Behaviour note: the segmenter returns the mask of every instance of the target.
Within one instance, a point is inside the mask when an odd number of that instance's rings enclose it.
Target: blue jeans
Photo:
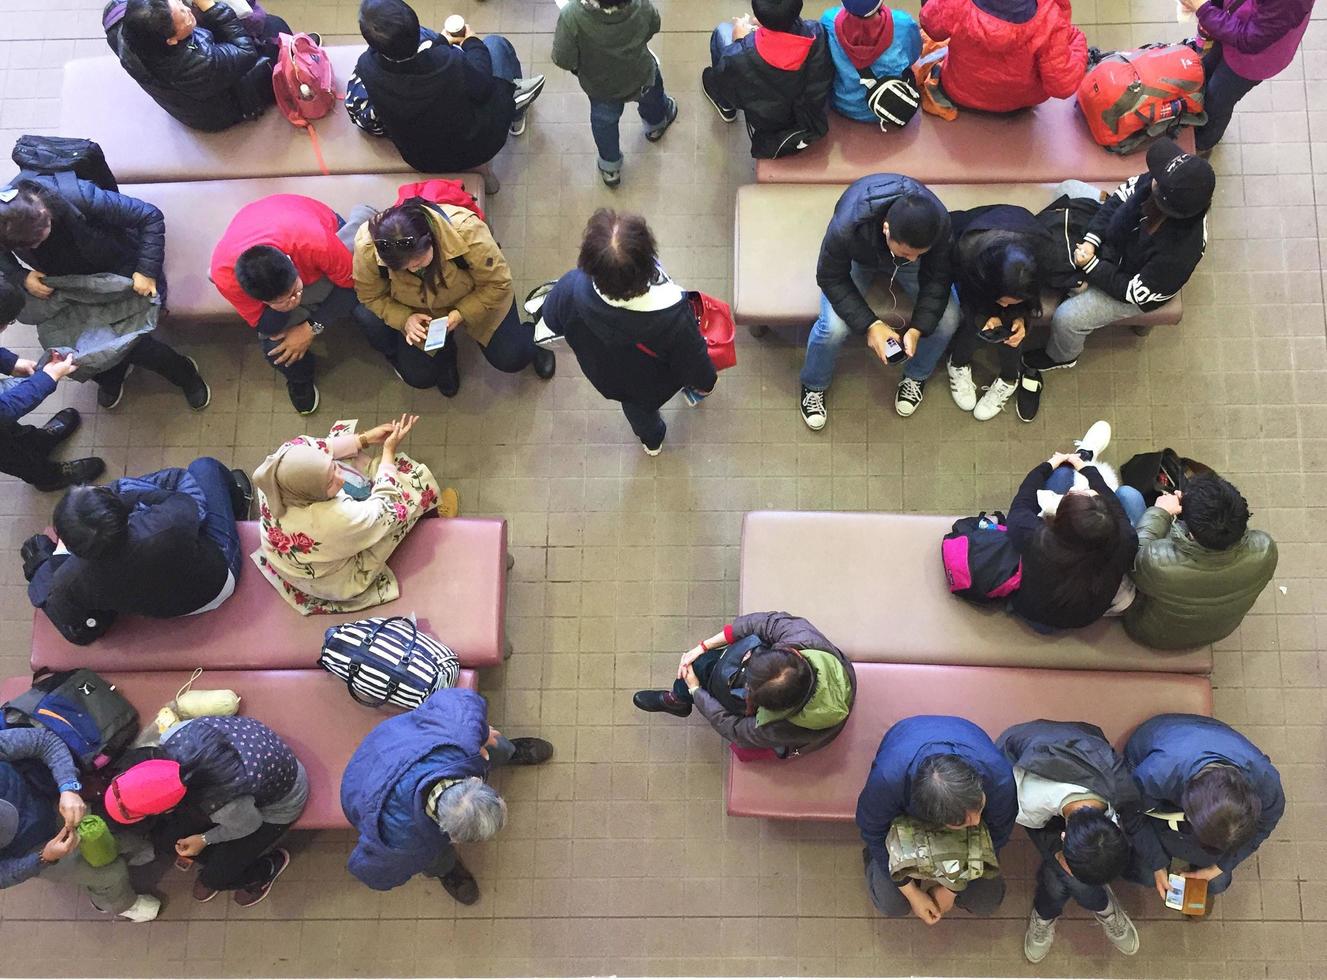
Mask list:
[[[220,549],[231,572],[238,582],[244,558],[231,500],[231,489],[232,481],[230,468],[215,458],[202,457],[189,464],[187,470],[199,485],[206,500],[206,513],[201,532]]]
[[[598,152],[598,165],[601,170],[612,172],[620,169],[623,160],[619,137],[619,121],[625,107],[625,101],[602,101],[590,100],[590,118],[591,128]],[[653,82],[641,91],[636,99],[639,114],[646,127],[647,135],[663,128],[667,118],[668,102],[660,69],[657,66]]]
[[[725,21],[718,24],[711,35],[710,43],[711,65],[717,68],[722,58],[722,53],[724,48],[733,43],[733,25],[731,21]]]
[[[838,356],[851,330],[835,311],[826,297],[821,294],[819,317],[810,330],[805,363],[801,375],[801,384],[812,390],[825,391],[831,385]],[[904,376],[921,382],[929,377],[947,348],[959,324],[959,310],[957,298],[951,293],[951,298],[934,332],[920,341],[915,356],[904,366]],[[898,264],[894,276],[894,284],[914,300],[919,290],[919,275],[918,262]],[[875,276],[888,267],[892,257],[886,256],[884,267],[872,268],[853,262],[850,275],[859,292],[865,297]]]
[[[522,67],[513,45],[508,39],[500,35],[485,35],[482,40],[491,57],[493,76],[511,81],[522,77]],[[517,113],[516,118],[523,118],[524,111]]]
[[[1125,511],[1131,524],[1136,526],[1147,507],[1140,492],[1131,486],[1123,485],[1114,491],[1117,499]],[[1046,482],[1045,489],[1062,495],[1072,488],[1074,482],[1075,470],[1066,463],[1056,468]]]

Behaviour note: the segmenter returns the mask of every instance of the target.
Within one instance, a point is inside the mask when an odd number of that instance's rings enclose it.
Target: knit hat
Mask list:
[[[1148,149],[1146,159],[1148,170],[1154,182],[1152,197],[1161,211],[1171,217],[1182,219],[1194,217],[1204,212],[1211,204],[1215,186],[1215,174],[1209,163],[1200,157],[1186,153],[1171,139],[1163,137],[1155,141]]]
[[[122,824],[136,823],[148,816],[163,813],[175,807],[185,796],[186,789],[181,780],[179,763],[166,759],[152,759],[133,766],[113,779],[104,796],[106,810],[115,821]]]
[[[867,18],[876,13],[883,5],[883,0],[843,0],[842,6],[849,14],[861,18]]]
[[[8,846],[17,834],[19,822],[19,815],[17,810],[10,801],[0,800],[0,849]]]

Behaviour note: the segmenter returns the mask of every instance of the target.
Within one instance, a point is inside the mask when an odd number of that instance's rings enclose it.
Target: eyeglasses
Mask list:
[[[415,245],[417,240],[415,236],[409,236],[393,239],[374,239],[375,246],[380,249],[395,250],[403,250],[412,249]]]

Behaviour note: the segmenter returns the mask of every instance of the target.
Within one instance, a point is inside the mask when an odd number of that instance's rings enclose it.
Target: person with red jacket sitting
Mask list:
[[[924,33],[934,41],[948,41],[948,51],[940,67],[940,87],[945,97],[957,106],[992,112],[1007,112],[1038,105],[1048,99],[1073,97],[1087,70],[1087,39],[1072,23],[1070,0],[929,0],[921,7],[920,20]]]

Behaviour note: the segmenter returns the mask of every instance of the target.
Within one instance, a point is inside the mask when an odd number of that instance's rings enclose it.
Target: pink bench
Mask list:
[[[1051,100],[1033,109],[1005,116],[964,110],[950,123],[921,113],[901,132],[882,133],[876,124],[851,121],[831,111],[828,135],[801,153],[776,160],[756,161],[756,178],[758,183],[847,183],[871,173],[896,171],[927,183],[1056,182],[1070,178],[1115,184],[1146,169],[1144,150],[1123,156],[1110,153],[1094,142],[1074,100]],[[1192,130],[1182,131],[1180,145],[1193,152]]]
[[[794,759],[742,763],[730,758],[726,791],[727,813],[737,816],[789,819],[848,821],[854,818],[857,800],[885,730],[902,718],[918,714],[952,714],[971,719],[995,739],[1009,725],[1038,718],[1087,721],[1098,725],[1119,747],[1139,723],[1161,712],[1212,713],[1212,691],[1206,678],[1173,674],[980,667],[930,666],[888,663],[854,663],[858,684],[855,706],[842,733],[825,749]]]
[[[306,830],[343,829],[348,826],[339,803],[340,784],[345,765],[368,731],[399,708],[372,709],[358,704],[350,697],[343,682],[328,673],[316,670],[207,670],[196,684],[199,689],[232,689],[241,696],[241,714],[264,722],[284,738],[306,768],[311,786],[306,810],[293,827]],[[103,674],[137,709],[144,727],[189,678],[188,670],[151,672],[135,671],[109,671]],[[17,677],[0,682],[0,703],[29,689],[31,678]],[[462,670],[456,686],[477,690],[477,676],[473,670]]]
[[[417,616],[420,626],[451,648],[468,668],[500,665],[507,652],[504,619],[508,562],[506,522],[501,520],[457,518],[421,520],[389,561],[401,584],[401,599],[354,614],[301,616],[283,600],[247,557],[234,595],[218,610],[197,616],[163,620],[123,616],[106,635],[87,647],[66,642],[41,610],[34,610],[31,662],[32,670],[86,667],[100,672],[190,670],[197,666],[218,670],[282,670],[315,668],[326,629],[341,622],[370,616]],[[239,529],[246,555],[258,547],[258,523],[242,522]]]

